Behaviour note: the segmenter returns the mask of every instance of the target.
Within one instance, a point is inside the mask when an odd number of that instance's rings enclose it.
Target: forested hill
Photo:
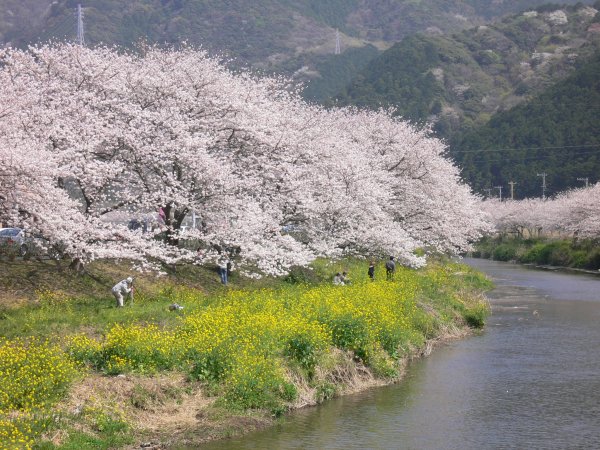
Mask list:
[[[86,44],[92,46],[101,43],[132,47],[139,41],[175,44],[185,41],[233,58],[238,64],[294,76],[301,81],[310,81],[307,97],[318,101],[339,91],[381,50],[387,48],[404,37],[423,31],[447,34],[476,25],[508,13],[513,13],[544,4],[547,0],[520,0],[506,1],[470,0],[259,0],[0,0],[0,44],[19,46],[51,39],[74,40],[76,27],[75,12],[78,3],[83,7]],[[340,31],[341,55],[334,55],[336,28]],[[564,0],[572,4],[578,0]]]
[[[600,52],[580,68],[574,74],[528,102],[493,117],[488,124],[457,139],[452,146],[453,156],[462,168],[463,176],[470,181],[475,190],[483,192],[492,186],[494,196],[499,195],[494,186],[504,186],[504,196],[508,194],[508,181],[518,182],[515,188],[516,198],[542,196],[542,174],[546,173],[547,195],[552,195],[573,186],[583,186],[587,177],[590,182],[598,182],[600,172]]]
[[[442,137],[446,138],[484,124],[498,111],[507,110],[541,92],[558,80],[563,79],[575,70],[578,61],[584,61],[592,55],[600,45],[600,14],[596,14],[600,6],[598,2],[592,7],[581,4],[572,7],[548,6],[507,17],[500,21],[476,27],[451,35],[432,32],[407,37],[379,56],[337,96],[337,103],[352,104],[366,107],[395,106],[401,116],[419,122],[434,122],[436,132]]]
[[[24,46],[30,43],[75,39],[77,3],[83,6],[86,45],[113,44],[130,48],[142,41],[177,45],[184,41],[233,58],[235,64],[293,76],[298,81],[306,83],[305,98],[319,103],[337,96],[336,103],[368,107],[395,106],[403,117],[418,122],[432,122],[438,135],[448,140],[456,160],[464,165],[463,175],[478,190],[503,185],[507,193],[507,181],[518,181],[518,196],[541,194],[534,170],[546,171],[550,193],[579,184],[576,177],[594,177],[595,153],[580,151],[565,164],[558,149],[542,165],[541,154],[514,155],[525,160],[516,166],[508,153],[473,154],[460,152],[501,147],[570,146],[596,142],[594,123],[584,120],[576,124],[550,121],[548,103],[563,87],[540,94],[557,82],[568,78],[600,49],[600,0],[564,0],[572,6],[541,5],[547,0],[490,1],[486,0],[264,0],[254,1],[241,0],[0,0],[0,45]],[[535,129],[552,129],[543,139],[522,123],[506,136],[494,129],[515,117],[505,111],[534,99],[546,102],[546,107],[514,110],[516,117],[524,113]],[[557,104],[562,119],[579,117],[585,109],[593,109],[594,95],[584,95],[580,99],[587,104],[568,114]],[[336,28],[340,33],[340,54],[334,54]],[[569,167],[573,169],[559,170],[555,164]]]

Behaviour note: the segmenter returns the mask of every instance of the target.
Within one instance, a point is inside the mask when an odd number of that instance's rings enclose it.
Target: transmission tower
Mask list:
[[[77,41],[78,45],[84,46],[85,44],[84,33],[83,12],[81,6],[81,4],[78,4],[77,9]]]
[[[336,29],[336,35],[335,50],[335,54],[337,55],[341,54],[340,41],[340,36],[339,29]]]

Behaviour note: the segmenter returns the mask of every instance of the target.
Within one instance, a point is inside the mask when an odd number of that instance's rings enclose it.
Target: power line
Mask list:
[[[76,21],[74,21],[72,17],[67,16],[63,18],[50,28],[44,31],[36,40],[38,42],[44,42],[48,40],[57,39],[65,39],[70,40],[74,35],[73,31]]]
[[[581,145],[559,146],[533,147],[511,148],[487,149],[468,150],[464,150],[448,151],[452,154],[459,153],[479,153],[492,152],[509,151],[532,150],[554,150],[574,148],[600,147],[600,144],[583,144]]]
[[[527,157],[522,157],[506,158],[490,160],[470,161],[472,163],[476,162],[481,163],[509,162],[514,161],[520,162],[521,161],[547,160],[548,155],[541,155],[543,156]],[[568,157],[571,158],[586,155],[592,154],[596,154],[600,151],[600,150],[582,152],[575,154],[564,155],[564,157]]]

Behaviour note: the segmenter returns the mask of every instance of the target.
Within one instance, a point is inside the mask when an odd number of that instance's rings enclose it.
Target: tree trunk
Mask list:
[[[84,265],[82,261],[78,258],[76,258],[69,264],[69,269],[74,271],[79,275],[81,275],[84,271]]]
[[[175,246],[179,246],[179,232],[182,223],[190,209],[184,208],[178,211],[173,204],[169,204],[164,208],[165,214],[165,223],[167,227],[166,238],[166,242],[171,245]]]

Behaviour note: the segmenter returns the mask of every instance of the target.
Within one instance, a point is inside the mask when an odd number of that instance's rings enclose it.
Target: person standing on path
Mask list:
[[[396,266],[394,261],[394,257],[390,256],[389,260],[387,261],[385,265],[386,271],[386,279],[390,281],[394,280],[394,275]]]
[[[123,300],[124,302],[123,295],[129,295],[132,305],[133,303],[133,277],[129,277],[119,282],[113,286],[112,291],[117,303],[117,307],[124,307]]]

